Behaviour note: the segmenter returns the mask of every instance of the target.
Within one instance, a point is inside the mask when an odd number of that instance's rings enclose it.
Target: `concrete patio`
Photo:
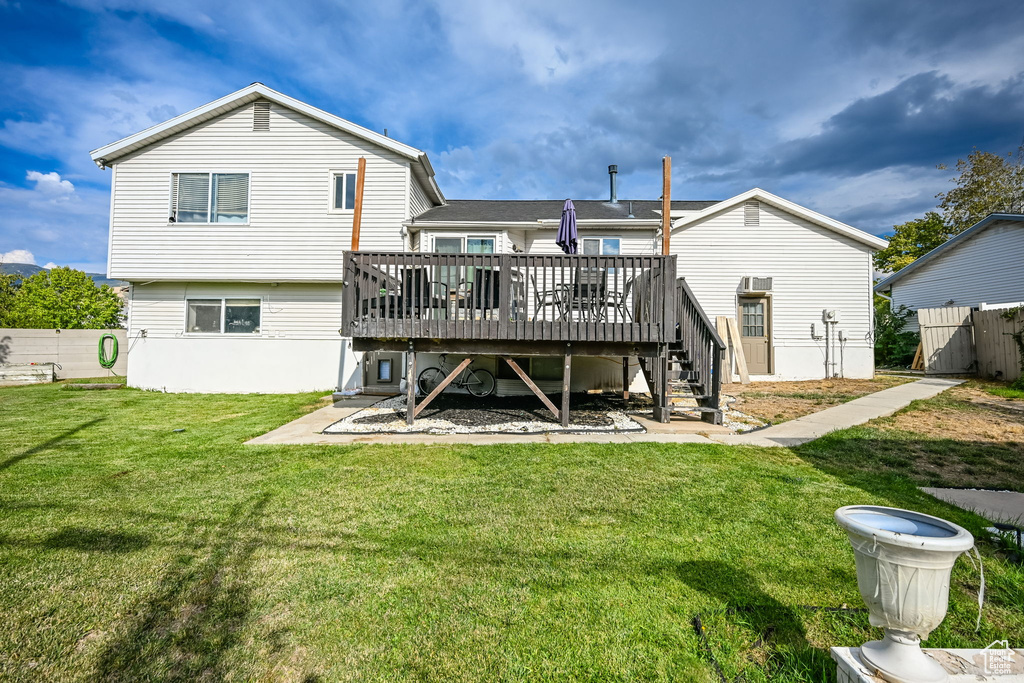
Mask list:
[[[666,425],[634,414],[630,416],[647,429],[647,433],[553,433],[531,434],[454,434],[450,435],[373,433],[369,434],[321,434],[326,427],[381,400],[381,396],[357,396],[338,401],[247,442],[251,445],[296,444],[364,444],[368,443],[405,444],[415,443],[424,444],[572,443],[576,442],[607,443],[659,442],[664,443],[694,443],[780,447],[800,445],[833,431],[862,424],[872,419],[889,415],[909,405],[912,401],[930,398],[951,387],[961,384],[961,380],[930,378],[880,391],[825,410],[778,425],[746,434],[733,434],[726,427],[712,425],[695,419],[675,418]]]

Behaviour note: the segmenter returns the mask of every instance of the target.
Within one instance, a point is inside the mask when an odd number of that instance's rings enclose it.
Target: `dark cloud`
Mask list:
[[[1024,14],[1019,0],[934,0],[927,2],[916,0],[852,0],[846,4],[840,16],[843,36],[854,47],[876,46],[916,55],[939,50],[946,52],[950,50],[977,47],[989,41],[1002,41],[1008,36],[1024,29]]]
[[[969,154],[973,147],[998,153],[1015,150],[1024,132],[1024,72],[996,87],[980,85],[959,88],[947,77],[936,72],[926,72],[907,78],[887,92],[858,100],[827,120],[819,134],[781,144],[771,151],[770,159],[757,170],[758,174],[786,175],[795,173],[820,172],[841,176],[850,176],[894,166],[909,165],[931,165]]]

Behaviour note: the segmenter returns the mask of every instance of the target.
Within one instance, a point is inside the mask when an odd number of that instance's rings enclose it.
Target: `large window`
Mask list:
[[[187,223],[248,223],[249,215],[249,175],[245,173],[174,173],[172,178],[170,222]]]
[[[587,255],[620,255],[621,240],[619,238],[589,237],[582,238],[583,247],[582,254]]]
[[[348,172],[332,172],[331,204],[330,205],[332,212],[345,212],[354,210],[355,205],[356,185],[356,174]]]
[[[260,333],[261,311],[261,299],[189,299],[187,302],[186,333],[237,334],[256,334]]]

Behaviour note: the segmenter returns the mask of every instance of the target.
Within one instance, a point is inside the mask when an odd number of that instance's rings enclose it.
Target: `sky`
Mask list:
[[[950,188],[951,166],[976,148],[1006,155],[1024,140],[1024,7],[1011,0],[891,0],[662,2],[585,0],[374,0],[370,2],[193,0],[0,0],[0,260],[106,271],[110,173],[94,166],[89,151],[257,82],[428,152],[444,195],[457,199],[598,199],[608,196],[607,165],[618,164],[619,198],[652,200],[660,196],[661,156],[673,157],[673,199],[725,199],[757,186],[876,235],[936,207],[935,194]]]

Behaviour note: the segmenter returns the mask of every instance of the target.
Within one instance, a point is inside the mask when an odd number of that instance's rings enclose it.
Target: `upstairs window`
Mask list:
[[[332,172],[331,202],[330,206],[332,212],[354,211],[356,190],[356,174],[347,172]]]
[[[260,299],[189,299],[187,302],[186,333],[239,334],[256,334],[260,333],[261,303]]]
[[[230,223],[243,224],[248,223],[249,213],[249,175],[245,173],[175,173],[172,177],[171,204],[170,222],[183,223]]]

